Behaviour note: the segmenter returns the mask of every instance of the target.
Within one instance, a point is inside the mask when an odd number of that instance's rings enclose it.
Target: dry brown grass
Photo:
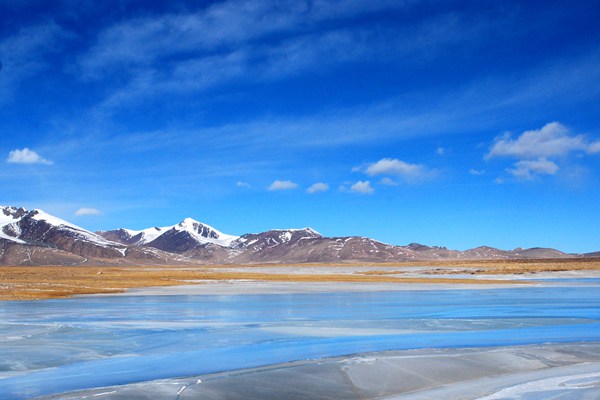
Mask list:
[[[275,273],[248,272],[253,267],[248,265],[241,266],[243,270],[236,270],[236,266],[202,266],[197,268],[183,267],[6,267],[0,267],[0,300],[23,300],[57,298],[81,294],[110,293],[122,292],[130,288],[183,285],[196,281],[226,281],[246,280],[292,282],[387,282],[408,284],[413,283],[454,283],[493,284],[516,283],[512,280],[468,279],[456,279],[433,276],[463,273],[484,274],[513,274],[573,270],[600,270],[600,259],[577,260],[537,260],[438,262],[371,264],[308,264],[278,266],[261,264],[254,266],[261,267],[269,266],[282,268]],[[382,270],[356,274],[344,272],[344,266],[370,266],[368,265],[407,267],[417,267],[422,270],[424,265],[431,266],[422,271],[432,276],[425,278],[409,278],[388,276],[392,274],[400,274],[404,270],[386,271]],[[308,266],[313,267],[340,267],[340,273],[285,273],[285,269],[290,268],[301,269]],[[223,271],[221,267],[228,267],[229,271]]]

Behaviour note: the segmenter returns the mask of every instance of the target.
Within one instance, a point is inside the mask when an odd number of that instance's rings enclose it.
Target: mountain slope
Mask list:
[[[376,262],[415,260],[417,252],[400,246],[388,245],[372,239],[363,237],[325,237],[310,228],[303,229],[273,230],[257,234],[250,234],[244,235],[230,245],[233,251],[227,262],[243,263],[254,262],[270,262],[283,263],[359,261]]]
[[[54,248],[85,257],[112,258],[124,257],[126,248],[116,243],[109,241],[102,237],[75,225],[37,209],[28,212],[25,208],[6,207],[0,207],[0,213],[2,217],[0,221],[0,237],[4,240],[19,244],[26,244]]]
[[[107,239],[78,226],[37,209],[31,211],[21,208],[5,206],[0,208],[0,263],[7,265],[70,265],[87,263],[102,264],[112,264],[126,262],[160,263],[164,262],[181,261],[181,257],[162,252],[158,250],[135,246],[127,246]]]

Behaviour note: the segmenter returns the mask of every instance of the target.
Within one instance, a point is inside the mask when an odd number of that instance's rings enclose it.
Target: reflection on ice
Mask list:
[[[600,301],[596,286],[574,288],[560,287],[481,290],[456,290],[258,295],[189,296],[113,296],[27,302],[0,302],[0,399],[21,399],[73,390],[255,367],[290,361],[394,349],[494,346],[532,343],[589,341],[600,340]]]

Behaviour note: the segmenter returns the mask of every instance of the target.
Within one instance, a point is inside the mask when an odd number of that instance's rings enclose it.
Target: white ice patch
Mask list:
[[[574,391],[578,389],[582,389],[600,386],[600,372],[596,373],[582,374],[553,377],[529,382],[502,389],[497,392],[487,396],[479,398],[478,400],[497,400],[520,399],[531,398],[527,395],[538,394],[540,399],[544,397],[544,393],[567,391]]]

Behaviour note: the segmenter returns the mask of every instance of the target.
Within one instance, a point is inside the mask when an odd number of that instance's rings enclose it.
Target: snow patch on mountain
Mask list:
[[[228,247],[231,243],[239,238],[239,236],[225,234],[206,224],[197,221],[191,218],[186,218],[172,228],[178,231],[184,231],[188,233],[200,243],[209,243],[216,244],[221,246]]]
[[[309,227],[305,227],[307,228],[291,229],[274,229],[270,231],[277,232],[286,232],[291,234],[294,233],[299,233],[307,235],[304,237],[323,237],[320,233],[313,229]]]
[[[32,219],[40,221],[44,221],[51,225],[59,227],[62,226],[70,228],[75,230],[87,232],[84,228],[78,226],[71,223],[49,214],[39,209],[34,209],[31,213]]]
[[[136,245],[141,245],[149,243],[157,238],[165,232],[173,228],[172,227],[154,227],[141,230],[121,229],[124,231],[132,238],[133,238],[139,235],[139,239],[132,243]]]
[[[135,239],[135,242],[127,242],[133,245],[146,245],[156,240],[168,232],[183,232],[188,234],[192,239],[200,244],[215,244],[220,246],[227,247],[233,242],[239,238],[239,236],[224,234],[213,227],[190,218],[186,218],[182,221],[175,225],[163,227],[155,227],[139,230],[135,230],[123,228],[119,230],[129,235],[128,240]]]
[[[64,229],[74,232],[77,236],[101,246],[122,246],[118,243],[106,240],[106,239],[83,228],[42,211],[43,210],[35,209],[29,213],[32,219],[45,222],[59,229]]]
[[[39,209],[29,211],[23,208],[18,208],[10,206],[2,206],[0,209],[0,238],[21,244],[27,244],[31,242],[31,238],[27,238],[27,232],[23,231],[25,226],[29,226],[32,220],[36,224],[42,223],[49,225],[51,229],[64,232],[74,238],[91,243],[98,246],[115,248],[123,245],[108,240],[83,228],[59,218],[45,212]]]
[[[17,243],[21,244],[25,244],[26,242],[18,238],[20,234],[20,228],[16,223],[22,218],[21,211],[25,212],[25,209],[17,209],[16,207],[4,206],[0,206],[0,239],[5,239]]]

